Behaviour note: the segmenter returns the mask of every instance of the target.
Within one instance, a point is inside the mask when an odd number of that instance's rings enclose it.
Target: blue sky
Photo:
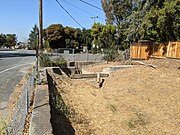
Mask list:
[[[5,33],[3,34],[11,33],[15,34],[18,36],[18,40],[21,41],[25,42],[26,41],[31,30],[34,25],[34,24],[38,24],[38,16],[39,12],[38,9],[39,4],[39,0],[0,0],[0,33]],[[95,20],[100,23],[105,23],[104,19],[105,17],[104,12],[98,9],[92,7],[84,3],[83,3],[79,0],[65,0],[74,5],[88,12],[88,13],[82,11],[64,2],[64,0],[58,0],[64,7],[81,25],[86,28],[91,28],[93,21],[91,18],[93,16],[98,16],[99,18]],[[43,0],[43,27],[45,28],[49,26],[51,24],[61,24],[64,26],[69,26],[77,28],[81,27],[71,18],[70,18],[64,10],[57,4],[56,0]],[[83,0],[85,1],[101,8],[101,1],[99,0]]]

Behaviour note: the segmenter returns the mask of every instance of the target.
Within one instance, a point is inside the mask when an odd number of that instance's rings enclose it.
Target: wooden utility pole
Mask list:
[[[38,72],[39,60],[39,51],[41,55],[42,52],[43,41],[42,38],[42,31],[43,27],[41,26],[43,26],[42,15],[43,17],[42,12],[42,0],[39,0],[39,32],[38,39],[38,43],[36,47],[36,72]]]
[[[43,14],[42,7],[43,3],[42,0],[39,0],[39,47],[40,55],[42,53],[43,43],[42,36],[42,34],[43,30],[42,32],[43,28]]]

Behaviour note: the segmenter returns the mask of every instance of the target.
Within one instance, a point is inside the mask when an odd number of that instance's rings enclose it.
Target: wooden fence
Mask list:
[[[180,42],[171,42],[167,43],[169,42],[159,43],[155,43],[145,40],[147,41],[141,41],[132,43],[130,47],[130,58],[133,59],[148,59],[149,57],[150,56],[163,57],[176,58],[180,58]]]
[[[169,42],[167,50],[167,53],[166,57],[173,58],[180,58],[180,42]]]
[[[130,58],[133,59],[148,59],[149,55],[149,47],[152,43],[149,41],[139,41],[138,43],[136,42],[132,43],[132,45],[130,47]]]
[[[154,43],[156,44],[152,44],[152,53],[149,55],[160,57],[166,57],[167,51],[167,49],[168,43]]]

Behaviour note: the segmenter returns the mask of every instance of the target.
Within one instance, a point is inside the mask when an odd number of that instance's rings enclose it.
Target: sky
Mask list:
[[[37,24],[38,26],[39,16],[38,18],[39,12],[39,0],[0,0],[0,33],[9,34],[16,34],[18,37],[18,41],[25,42],[27,42],[28,36],[34,25]],[[79,0],[58,0],[67,11],[85,28],[91,28],[91,27],[94,22],[92,18],[90,17],[97,16],[99,17],[95,21],[100,23],[105,24],[105,16],[103,11],[88,5],[84,3]],[[49,25],[54,24],[61,24],[64,26],[70,26],[76,28],[80,28],[80,26],[61,8],[56,1],[57,0],[43,0],[43,28],[47,28]],[[102,9],[101,4],[101,0],[83,0],[94,5]]]

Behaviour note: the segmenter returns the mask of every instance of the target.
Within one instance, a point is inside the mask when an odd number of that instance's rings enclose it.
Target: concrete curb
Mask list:
[[[49,94],[48,85],[37,85],[36,87],[34,103],[33,108],[32,114],[32,118],[30,124],[29,135],[51,135],[53,130],[52,131],[52,126],[50,122],[51,116],[50,111],[49,98]],[[46,76],[46,72],[44,71],[43,70],[44,77],[47,78]]]

